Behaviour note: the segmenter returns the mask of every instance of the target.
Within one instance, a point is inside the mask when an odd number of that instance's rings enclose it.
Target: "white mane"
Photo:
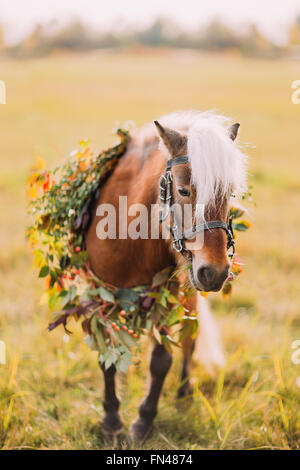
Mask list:
[[[190,162],[192,175],[192,183],[195,185],[197,197],[197,204],[210,205],[214,204],[218,196],[228,198],[232,193],[237,197],[247,190],[247,185],[246,180],[247,176],[246,165],[247,159],[235,142],[230,139],[228,129],[231,123],[230,119],[211,111],[206,112],[190,111],[173,112],[157,119],[162,125],[186,134],[188,138],[188,154]],[[140,130],[139,135],[144,141],[148,141],[155,131],[155,125],[149,124]]]

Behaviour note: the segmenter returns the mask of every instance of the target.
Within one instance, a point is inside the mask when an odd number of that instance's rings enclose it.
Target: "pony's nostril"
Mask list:
[[[215,268],[211,266],[204,266],[198,270],[198,278],[201,283],[205,286],[209,286],[213,284],[215,281],[217,276],[217,272]]]
[[[214,266],[210,265],[205,265],[198,269],[197,276],[199,281],[203,289],[207,291],[216,291],[220,290],[222,286],[228,275],[228,266],[220,273]]]

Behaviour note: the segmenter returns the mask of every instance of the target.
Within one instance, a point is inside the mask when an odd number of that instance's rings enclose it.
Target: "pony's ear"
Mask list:
[[[230,125],[229,131],[229,135],[231,139],[232,140],[234,141],[236,139],[240,125],[239,123],[236,123],[231,126]]]
[[[177,131],[162,126],[158,121],[153,121],[156,126],[159,134],[162,140],[165,145],[171,156],[171,157],[175,157],[181,154],[186,152],[187,137],[181,134]]]

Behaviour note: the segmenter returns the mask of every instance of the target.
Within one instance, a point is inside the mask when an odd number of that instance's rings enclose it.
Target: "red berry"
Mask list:
[[[121,310],[120,313],[121,316],[126,316],[126,312],[123,310]]]
[[[75,273],[77,275],[79,275],[79,270],[76,270]]]
[[[117,326],[115,322],[112,322],[112,327],[115,328]]]
[[[115,331],[119,331],[120,329],[117,325],[115,328]]]
[[[133,335],[134,338],[137,338],[138,336],[135,332]]]
[[[75,251],[77,253],[81,251],[79,250],[81,250],[79,246],[76,246]]]
[[[124,331],[127,331],[128,327],[127,329],[127,326],[123,325],[122,328]]]
[[[133,335],[134,331],[135,330],[129,329],[128,332],[130,335]]]
[[[67,278],[68,277],[67,274],[64,273],[62,276],[63,278]]]
[[[75,279],[74,275],[70,275],[69,278],[70,280],[74,280]]]

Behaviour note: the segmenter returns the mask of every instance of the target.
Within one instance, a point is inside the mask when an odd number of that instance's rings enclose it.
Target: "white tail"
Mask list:
[[[198,320],[199,326],[194,355],[195,359],[200,361],[211,375],[215,375],[216,369],[225,366],[225,357],[222,346],[219,329],[210,311],[209,305],[208,301],[199,294],[197,294],[197,302]]]

